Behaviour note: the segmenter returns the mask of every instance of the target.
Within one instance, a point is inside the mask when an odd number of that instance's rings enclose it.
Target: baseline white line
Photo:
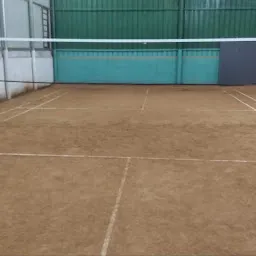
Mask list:
[[[122,195],[125,183],[127,178],[128,172],[129,167],[131,162],[131,158],[128,158],[126,162],[126,164],[121,182],[116,199],[116,201],[111,215],[108,227],[106,233],[104,241],[101,252],[100,256],[106,256],[111,238],[112,233],[116,219],[119,208]]]
[[[14,118],[25,114],[35,109],[51,102],[58,99],[64,95],[68,93],[67,92],[65,93],[64,93],[52,99],[38,105],[20,113],[8,118],[2,121],[4,122],[8,121]]]
[[[141,108],[141,111],[144,111],[145,109],[145,108],[147,101],[149,93],[149,89],[147,89],[145,97],[143,104]]]
[[[244,96],[256,102],[256,99],[246,94],[241,92],[242,91],[236,90],[235,91]]]
[[[0,156],[4,156],[23,157],[45,157],[66,158],[83,158],[114,159],[127,159],[148,160],[155,160],[174,161],[178,161],[199,162],[225,162],[244,163],[256,163],[256,160],[249,160],[229,159],[210,159],[190,158],[179,158],[159,157],[153,157],[133,156],[119,156],[91,155],[84,155],[56,154],[43,154],[23,153],[6,153],[2,152],[1,154],[0,152]]]
[[[253,110],[254,111],[256,111],[256,109],[250,105],[241,100],[235,96],[231,94],[227,93],[227,94],[235,99],[241,103],[245,105],[249,108]]]

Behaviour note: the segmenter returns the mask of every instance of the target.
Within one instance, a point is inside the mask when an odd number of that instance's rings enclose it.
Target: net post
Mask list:
[[[11,94],[9,89],[8,78],[8,46],[6,41],[1,41],[2,54],[3,62],[3,69],[4,81],[5,89],[6,99],[11,99]],[[5,5],[5,0],[0,0],[0,24],[2,24],[0,27],[0,32],[1,36],[5,38],[7,34],[6,31],[6,24]]]
[[[33,88],[35,90],[37,90],[36,75],[36,57],[35,44],[34,42],[30,42],[31,61],[32,72],[32,76]],[[34,24],[34,19],[33,2],[34,2],[33,0],[29,0],[28,12],[29,16],[29,33],[31,38],[33,38],[35,37]]]

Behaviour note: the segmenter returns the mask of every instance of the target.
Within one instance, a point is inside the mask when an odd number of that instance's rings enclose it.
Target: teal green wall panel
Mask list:
[[[218,84],[219,60],[219,49],[207,49],[209,50],[203,49],[183,49],[182,74],[182,83],[187,84]]]
[[[55,76],[57,82],[74,83],[121,83],[144,84],[171,84],[176,83],[176,51],[160,51],[158,52],[152,51],[81,51],[73,50],[69,51],[65,50],[55,50],[55,64],[56,62]]]
[[[166,51],[79,51],[75,50],[55,50],[55,65],[56,63],[55,76],[57,82],[76,83],[121,83],[144,84],[173,84],[177,83],[192,84],[218,84],[219,54],[219,49],[189,49]],[[181,63],[179,63],[177,56],[181,55]]]

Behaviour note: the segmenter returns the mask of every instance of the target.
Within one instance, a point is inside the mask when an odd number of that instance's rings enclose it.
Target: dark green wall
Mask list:
[[[256,0],[54,0],[55,26],[55,37],[60,38],[119,39],[148,39],[192,38],[245,37],[256,37]],[[135,48],[136,49],[156,49],[177,48],[176,44],[158,44],[154,45],[132,44],[121,45],[115,44],[57,44],[58,48],[111,49]],[[184,48],[193,47],[217,47],[218,44],[184,44],[179,46]]]

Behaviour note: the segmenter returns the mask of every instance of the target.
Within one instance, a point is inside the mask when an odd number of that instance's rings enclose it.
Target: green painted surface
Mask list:
[[[191,49],[164,51],[99,51],[88,51],[68,50],[64,49],[55,51],[56,64],[55,73],[56,80],[59,82],[76,83],[122,83],[145,84],[173,84],[178,83],[176,74],[178,69],[177,62],[179,53],[183,62],[179,83],[200,84],[216,84],[218,81],[219,49],[215,49],[199,50]]]
[[[186,84],[218,84],[219,66],[219,49],[184,49],[182,55],[183,56],[182,75],[181,83]]]
[[[57,50],[55,53],[56,62],[55,77],[58,82],[79,83],[121,83],[144,84],[172,84],[176,82],[176,51],[163,51],[159,52],[155,51],[97,51]]]

